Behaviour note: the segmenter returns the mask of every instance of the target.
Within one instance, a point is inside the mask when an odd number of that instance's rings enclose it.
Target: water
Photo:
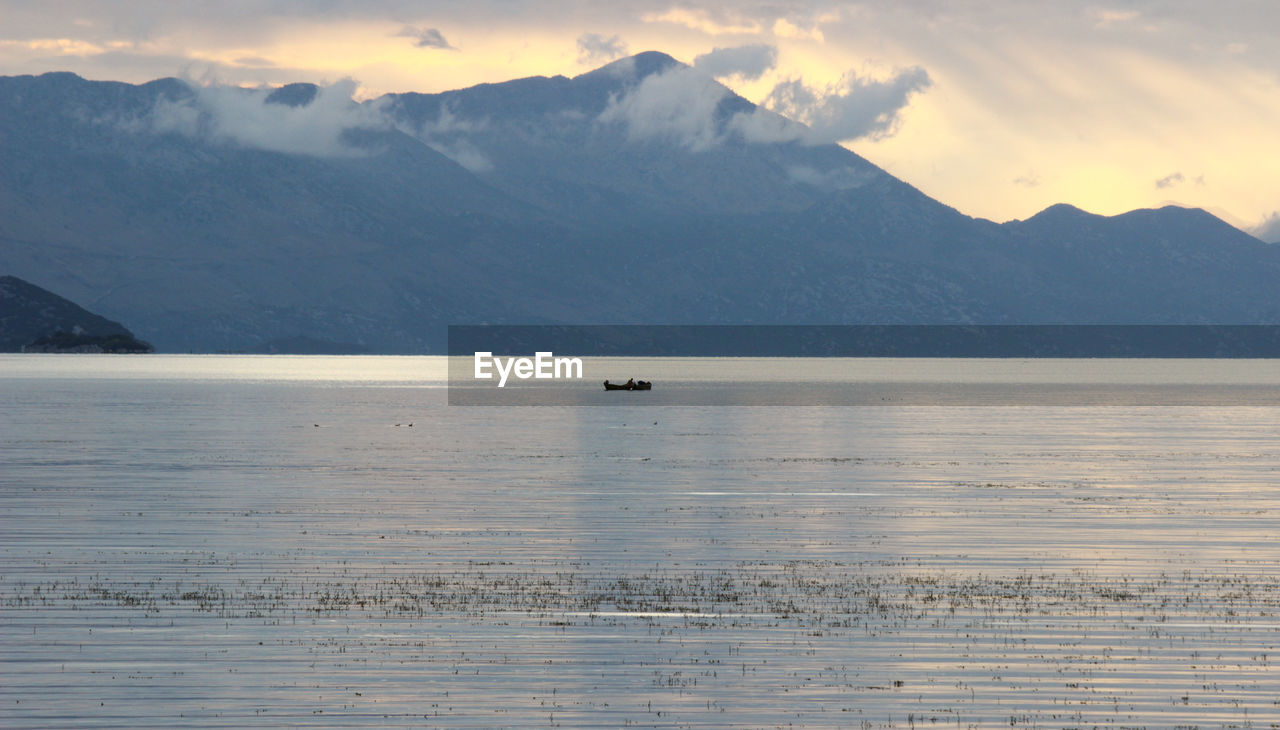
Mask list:
[[[1207,405],[879,405],[872,407],[446,407],[444,361],[428,358],[2,356],[0,364],[0,724],[7,727],[168,726],[840,726],[1269,726],[1280,719],[1274,668],[1280,627],[1280,534],[1276,534],[1280,409],[1250,405],[1274,396],[1276,367],[1268,362],[1115,362],[1057,361],[995,375],[988,361],[844,362],[862,381],[891,380],[1093,383],[1106,388],[1168,381]],[[727,364],[695,362],[687,386]]]

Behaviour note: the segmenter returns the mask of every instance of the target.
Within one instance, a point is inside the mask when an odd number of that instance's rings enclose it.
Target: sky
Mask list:
[[[742,96],[807,124],[937,199],[967,214],[1001,221],[1026,218],[1057,202],[1105,215],[1169,204],[1202,207],[1271,241],[1280,238],[1280,5],[1272,0],[1145,0],[1030,2],[1023,0],[775,0],[766,2],[562,0],[205,0],[0,0],[0,75],[71,71],[87,78],[135,82],[176,75],[208,84],[275,85],[296,81],[343,85],[360,99],[400,91],[434,92],[534,75],[576,75],[623,56],[648,50],[663,51],[714,76]]]

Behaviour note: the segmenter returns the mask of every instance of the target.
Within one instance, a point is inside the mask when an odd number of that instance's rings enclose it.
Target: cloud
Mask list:
[[[389,122],[374,105],[358,105],[352,98],[358,86],[354,80],[346,79],[331,85],[320,87],[311,102],[296,106],[266,101],[274,89],[269,88],[247,89],[233,86],[190,84],[193,96],[177,101],[161,99],[142,124],[156,133],[175,133],[216,142],[284,153],[329,157],[368,154],[343,142],[344,131],[354,128],[388,129]]]
[[[435,121],[426,121],[418,129],[404,129],[400,130],[417,137],[429,147],[447,157],[473,173],[487,173],[494,169],[493,162],[467,138],[472,134],[488,128],[488,121],[484,119],[479,120],[465,119],[458,116],[448,104],[443,104]]]
[[[1087,10],[1087,14],[1094,22],[1096,28],[1103,29],[1127,23],[1140,17],[1141,13],[1135,10],[1119,10],[1095,7]]]
[[[1013,179],[1013,183],[1016,185],[1027,188],[1035,188],[1040,186],[1041,182],[1039,176],[1033,172],[1028,174],[1019,176]]]
[[[488,119],[468,119],[459,117],[449,104],[445,103],[441,107],[439,113],[434,121],[424,121],[420,129],[414,130],[416,134],[425,138],[431,138],[449,135],[468,134],[488,129]]]
[[[874,179],[874,175],[869,172],[847,167],[840,167],[827,170],[822,170],[806,165],[788,167],[787,172],[788,176],[793,182],[804,184],[823,189],[843,191],[861,187]]]
[[[603,64],[628,54],[627,44],[616,35],[607,38],[599,34],[593,33],[586,33],[577,38],[578,58],[579,64],[593,66]]]
[[[728,124],[728,128],[739,135],[745,141],[750,143],[773,144],[792,142],[804,139],[808,133],[808,129],[803,125],[788,119],[763,107],[757,107],[751,112],[742,112],[735,115]]]
[[[1184,175],[1180,172],[1175,172],[1155,181],[1155,187],[1159,189],[1164,189],[1169,188],[1181,183],[1185,180]]]
[[[614,97],[598,118],[599,122],[623,124],[631,140],[665,138],[695,151],[705,150],[723,141],[718,129],[716,112],[721,100],[730,92],[704,72],[685,66],[675,66],[664,72],[649,75],[633,89],[620,97]]]
[[[648,13],[642,16],[642,20],[647,23],[667,23],[679,25],[710,35],[754,35],[762,33],[764,28],[759,21],[740,17],[733,13],[701,8],[673,7],[662,13]]]
[[[772,29],[774,35],[783,38],[814,40],[820,42],[824,41],[824,35],[817,23],[808,28],[804,28],[784,18],[778,18],[774,23]]]
[[[710,149],[734,133],[748,143],[774,144],[799,141],[808,144],[824,144],[866,137],[883,137],[893,134],[900,112],[913,94],[931,84],[923,69],[915,68],[903,71],[887,81],[872,81],[848,73],[841,83],[821,91],[810,88],[800,80],[783,81],[774,88],[764,106],[726,118],[719,113],[721,101],[731,92],[706,72],[707,60],[697,67],[676,66],[660,74],[651,74],[629,92],[611,99],[598,122],[624,124],[631,140],[665,138],[696,151]],[[713,56],[713,66],[723,70],[743,67],[746,58],[758,68],[766,62],[768,53],[749,46],[752,50],[739,56]]]
[[[420,28],[412,26],[406,26],[394,35],[400,37],[408,37],[414,39],[414,45],[421,48],[432,48],[448,50],[457,50],[445,38],[437,28]]]
[[[815,144],[840,142],[864,137],[883,138],[893,134],[899,121],[899,114],[913,95],[931,86],[932,82],[924,68],[911,67],[884,81],[863,78],[852,72],[846,74],[841,81],[822,90],[810,88],[799,79],[780,82],[769,94],[764,103],[769,109],[808,126],[807,141]]]
[[[653,3],[565,0],[553,4],[514,0],[424,3],[420,0],[262,0],[133,2],[0,0],[0,74],[69,70],[90,78],[140,82],[212,67],[223,84],[253,84],[332,80],[354,73],[373,91],[441,91],[532,75],[572,74],[578,59],[574,41],[586,30],[619,37],[688,59],[715,47],[764,42],[779,46],[779,66],[749,90],[753,101],[764,99],[774,81],[800,77],[818,89],[870,55],[880,64],[924,67],[946,94],[931,94],[929,115],[906,110],[900,134],[873,152],[893,161],[894,172],[968,212],[1005,220],[1031,212],[1047,196],[1110,214],[1149,205],[1175,192],[1189,205],[1229,200],[1239,216],[1254,223],[1276,207],[1261,160],[1280,154],[1274,122],[1280,110],[1275,71],[1280,68],[1280,44],[1275,43],[1277,4],[1261,0],[1233,3],[1228,13],[1219,4],[1181,0],[1087,0],[1064,3],[1029,3],[1024,0],[861,2],[838,0],[663,0]],[[1212,200],[1193,184],[1199,168],[1187,171],[1180,187],[1155,190],[1151,174],[1176,160],[1215,159]],[[436,29],[460,52],[414,47],[414,38],[390,37],[404,27]],[[795,134],[766,116],[738,120],[757,139]],[[1027,172],[1027,158],[1038,158],[1043,182],[1035,191],[1009,182]],[[975,170],[971,175],[938,175],[939,158]],[[1097,169],[1119,169],[1113,186],[1086,183]],[[275,67],[244,61],[255,55],[273,61]],[[468,28],[486,31],[449,39]],[[421,67],[432,58],[451,62]]]
[[[721,78],[736,76],[748,81],[757,79],[777,65],[778,51],[776,46],[765,44],[752,44],[736,47],[716,48],[710,52],[697,56],[694,60],[694,67],[707,73],[714,77]]]
[[[447,141],[432,141],[426,142],[427,146],[447,157],[469,171],[478,174],[490,172],[494,169],[493,162],[467,139],[455,139]]]
[[[1280,244],[1280,211],[1274,211],[1261,223],[1249,232],[1259,239],[1267,242]]]

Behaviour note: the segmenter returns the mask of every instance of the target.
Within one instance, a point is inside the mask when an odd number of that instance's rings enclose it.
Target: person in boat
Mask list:
[[[633,378],[627,381],[626,386],[627,388],[632,389],[636,386],[635,382]]]
[[[608,387],[609,385],[610,387],[610,381],[607,379],[606,379],[603,384],[607,389]]]

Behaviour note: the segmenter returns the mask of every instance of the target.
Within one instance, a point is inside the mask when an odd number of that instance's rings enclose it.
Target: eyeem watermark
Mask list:
[[[495,370],[499,380],[497,387],[503,388],[511,374],[522,381],[531,378],[538,379],[583,379],[583,363],[581,358],[556,357],[550,351],[538,351],[533,358],[523,357],[507,357],[495,356],[490,352],[474,352],[474,378],[478,380],[490,380],[494,378]]]
[[[1280,407],[1275,367],[1223,362],[1228,358],[1280,360],[1280,325],[449,325],[448,403],[452,406],[708,406],[731,405],[865,406],[942,405],[1243,405]],[[652,382],[654,389],[641,391],[599,384],[606,377]],[[1169,360],[1154,368],[1124,362],[1137,357]],[[1178,364],[1172,359],[1210,359],[1214,362]],[[950,363],[929,363],[934,358],[956,359]],[[573,353],[573,358],[557,357],[551,353]]]

